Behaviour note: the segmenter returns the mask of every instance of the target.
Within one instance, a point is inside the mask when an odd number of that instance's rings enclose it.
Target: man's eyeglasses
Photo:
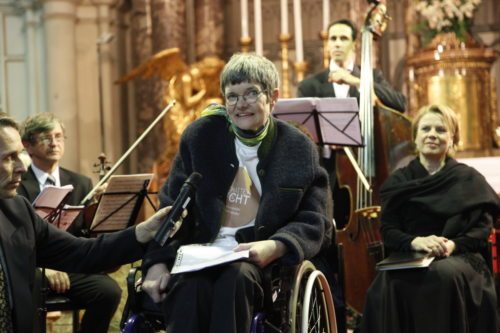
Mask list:
[[[66,137],[62,134],[57,134],[53,136],[51,135],[41,135],[37,138],[35,138],[35,142],[45,145],[48,145],[52,143],[53,142],[59,144],[64,142]]]
[[[241,95],[231,93],[225,96],[226,105],[229,106],[233,106],[237,104],[239,100],[240,97],[242,97],[244,101],[250,104],[256,103],[259,97],[265,91],[250,90]]]

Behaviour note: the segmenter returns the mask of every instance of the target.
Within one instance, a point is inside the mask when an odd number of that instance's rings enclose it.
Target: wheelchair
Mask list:
[[[264,270],[264,282],[265,298],[263,311],[255,314],[251,326],[250,333],[269,333],[273,332],[290,333],[337,333],[335,311],[329,285],[325,277],[310,261],[305,261],[297,266],[282,266],[274,264]],[[160,308],[146,294],[141,291],[140,270],[132,267],[127,278],[128,297],[120,325],[123,333],[151,333],[164,330],[163,318]]]

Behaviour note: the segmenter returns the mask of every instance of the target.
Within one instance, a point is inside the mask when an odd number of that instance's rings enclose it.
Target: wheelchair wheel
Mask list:
[[[124,333],[153,333],[158,332],[151,323],[147,320],[141,315],[133,314],[133,315],[129,317],[127,321],[125,322],[121,332]]]
[[[336,333],[337,331],[335,315],[332,297],[328,283],[325,277],[320,271],[316,270],[312,263],[305,261],[296,272],[295,283],[289,303],[289,320],[291,333]]]

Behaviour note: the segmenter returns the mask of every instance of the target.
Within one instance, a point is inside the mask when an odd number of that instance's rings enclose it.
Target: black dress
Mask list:
[[[493,277],[481,253],[486,249],[488,236],[491,231],[493,219],[500,211],[500,200],[481,175],[474,169],[448,158],[443,169],[431,177],[416,158],[407,166],[391,175],[381,189],[382,207],[382,237],[388,251],[411,251],[411,242],[416,236],[439,235],[455,241],[456,247],[451,257],[435,260],[429,268],[379,272],[368,291],[363,317],[362,332],[383,333],[425,332],[454,333],[476,332],[481,333],[497,333],[497,302]]]

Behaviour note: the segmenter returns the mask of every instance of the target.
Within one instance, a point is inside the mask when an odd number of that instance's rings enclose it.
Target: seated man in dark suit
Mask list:
[[[153,238],[169,208],[161,210],[146,221],[123,231],[104,235],[94,239],[77,238],[66,232],[62,232],[44,221],[38,216],[25,198],[15,194],[21,180],[21,175],[27,171],[21,159],[23,147],[16,122],[8,117],[0,115],[0,333],[24,332],[33,332],[36,309],[33,301],[34,285],[36,267],[45,267],[62,271],[86,273],[100,272],[125,263],[136,261],[142,257],[146,244]]]
[[[21,129],[22,142],[32,161],[26,173],[22,175],[21,183],[18,189],[18,193],[33,202],[43,188],[49,184],[58,186],[73,185],[74,188],[69,197],[67,204],[72,205],[79,205],[81,200],[92,190],[92,184],[89,178],[61,167],[59,163],[64,154],[65,142],[65,132],[63,123],[51,113],[40,113],[28,118]],[[68,297],[76,304],[86,309],[81,324],[81,332],[96,333],[107,332],[111,320],[119,304],[121,296],[121,289],[115,280],[105,274],[75,274],[46,269],[45,274],[51,293],[61,294]],[[76,236],[84,236],[85,230],[83,218],[79,218],[67,231]]]

